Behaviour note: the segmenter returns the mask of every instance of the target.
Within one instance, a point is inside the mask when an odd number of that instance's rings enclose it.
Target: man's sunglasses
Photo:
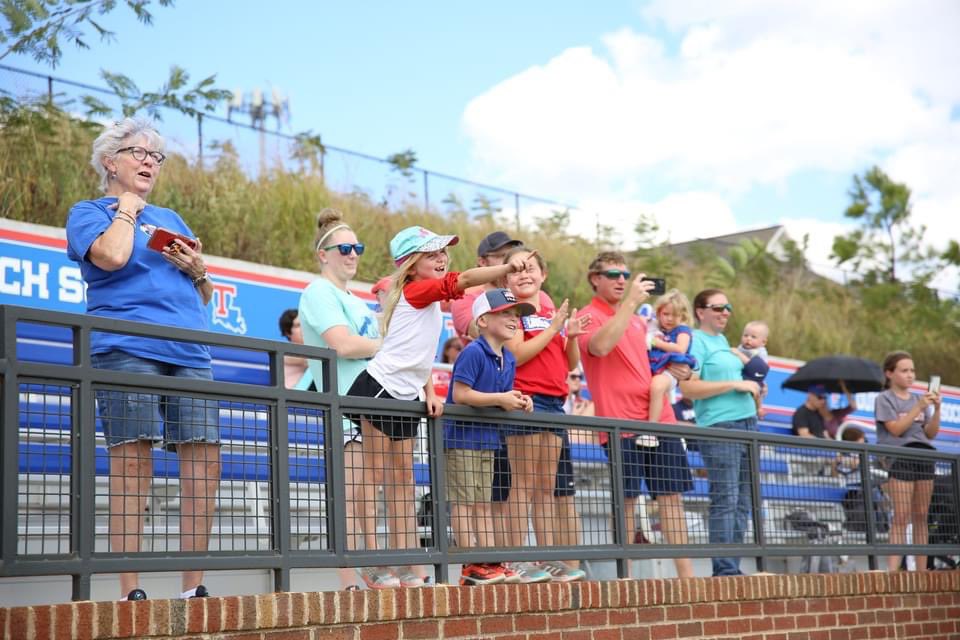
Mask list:
[[[581,374],[571,373],[569,374],[568,375],[568,379],[573,380],[581,380],[583,376]]]
[[[733,306],[729,303],[724,304],[704,305],[701,308],[710,310],[719,313],[725,311],[733,313]]]
[[[610,269],[610,270],[595,272],[601,275],[608,279],[613,280],[618,280],[622,276],[625,280],[629,280],[631,276],[631,272],[624,270]]]
[[[358,256],[362,256],[365,250],[365,245],[362,243],[342,243],[321,247],[325,250],[336,248],[342,256],[346,256],[350,255],[351,251],[355,251]]]

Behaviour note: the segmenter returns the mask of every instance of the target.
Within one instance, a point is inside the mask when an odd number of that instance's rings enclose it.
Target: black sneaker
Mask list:
[[[202,584],[197,586],[195,591],[195,595],[191,596],[193,598],[198,598],[209,597],[210,595],[206,587]]]
[[[126,598],[127,601],[142,601],[148,599],[147,595],[144,590],[139,588],[135,588],[129,592]]]

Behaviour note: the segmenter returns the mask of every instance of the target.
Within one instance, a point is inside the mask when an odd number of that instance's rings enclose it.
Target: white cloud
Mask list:
[[[729,203],[759,185],[781,185],[801,171],[839,172],[846,177],[876,162],[915,189],[915,216],[930,226],[931,239],[959,238],[960,180],[960,124],[951,121],[951,111],[960,101],[956,70],[960,67],[959,2],[831,1],[774,4],[757,0],[654,0],[643,11],[647,32],[629,26],[604,37],[602,50],[580,47],[564,50],[542,65],[530,67],[471,100],[462,115],[477,177],[590,205],[599,202],[615,221],[644,201],[659,215],[661,224],[680,233],[691,228],[684,217],[718,233],[735,231],[736,225]],[[789,220],[791,226],[812,231],[818,245],[810,260],[826,264],[834,229],[817,228],[814,220]],[[650,203],[651,184],[659,192],[678,193]],[[701,210],[725,213],[698,217]],[[771,224],[780,216],[771,210]]]

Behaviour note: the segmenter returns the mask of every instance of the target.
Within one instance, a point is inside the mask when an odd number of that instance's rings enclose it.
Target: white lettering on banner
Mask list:
[[[36,285],[38,294],[36,297],[40,299],[46,300],[50,297],[47,279],[49,272],[51,266],[47,263],[39,263],[35,272],[33,266],[33,262],[29,260],[23,260],[22,263],[23,283],[22,281],[21,295],[28,297],[34,297],[33,290]]]
[[[81,303],[85,300],[86,284],[82,279],[81,272],[78,267],[63,266],[59,269],[58,278],[59,288],[58,297],[61,302],[70,303]]]
[[[9,270],[15,273],[20,273],[20,260],[12,257],[4,256],[0,256],[0,293],[10,295],[20,295],[20,289],[19,280],[11,281],[8,277]]]
[[[35,297],[45,300],[50,298],[47,280],[50,268],[49,263],[38,263],[35,270],[33,260],[21,260],[10,257],[0,257],[0,293],[28,297]],[[21,274],[21,278],[11,277],[10,272]],[[36,294],[33,293],[36,287]]]

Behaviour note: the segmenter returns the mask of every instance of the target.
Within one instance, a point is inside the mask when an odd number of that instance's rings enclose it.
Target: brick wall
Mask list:
[[[677,638],[735,638],[739,640],[846,640],[884,638],[960,639],[960,571],[920,573],[764,576],[475,587],[442,586],[416,589],[346,592],[286,593],[174,601],[114,602],[81,602],[58,605],[0,609],[0,629],[6,639],[72,640],[156,637],[183,640],[387,640],[447,638],[490,638],[500,640],[601,640],[614,639],[665,640]]]

